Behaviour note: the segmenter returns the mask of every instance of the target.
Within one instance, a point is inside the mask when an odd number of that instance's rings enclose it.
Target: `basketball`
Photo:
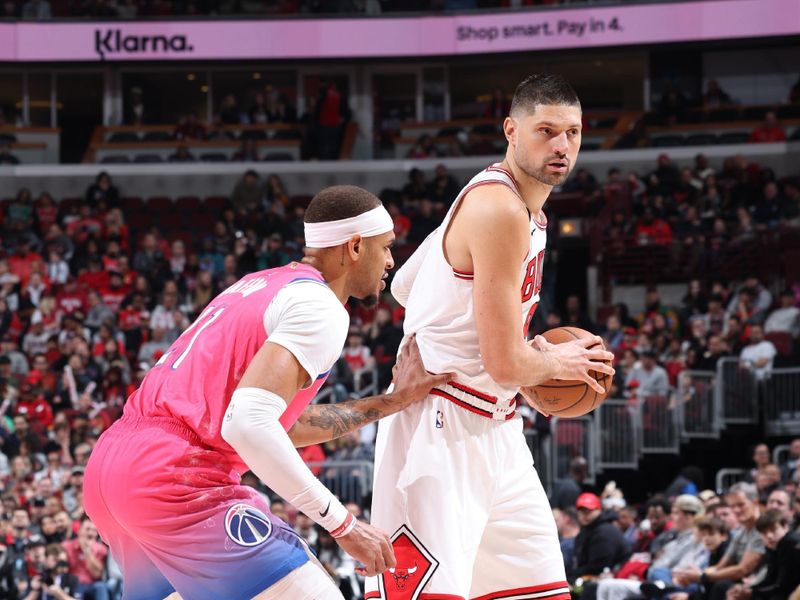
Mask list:
[[[552,379],[526,389],[528,397],[546,413],[558,417],[578,417],[589,413],[598,407],[602,401],[606,398],[611,386],[612,379],[609,375],[593,372],[596,379],[604,388],[605,392],[601,394],[597,392],[584,382]],[[560,344],[574,340],[594,336],[590,332],[576,327],[560,327],[546,331],[542,335],[547,341],[553,344]]]

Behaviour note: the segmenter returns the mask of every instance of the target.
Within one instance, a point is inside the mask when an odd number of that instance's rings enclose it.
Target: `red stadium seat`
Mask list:
[[[176,209],[180,212],[187,211],[196,210],[200,207],[201,201],[199,197],[193,196],[182,196],[177,198],[174,205]]]
[[[165,212],[170,211],[174,208],[174,204],[171,198],[164,196],[158,196],[149,198],[146,205],[147,211],[160,212]]]
[[[790,355],[792,352],[792,335],[786,332],[773,331],[765,335],[765,339],[774,345],[779,355],[786,356]]]
[[[210,196],[205,198],[204,204],[206,208],[211,211],[220,213],[229,205],[229,201],[228,197],[224,196]]]
[[[123,211],[126,215],[131,213],[135,211],[141,211],[144,207],[144,203],[141,197],[123,197],[121,201],[121,206]]]

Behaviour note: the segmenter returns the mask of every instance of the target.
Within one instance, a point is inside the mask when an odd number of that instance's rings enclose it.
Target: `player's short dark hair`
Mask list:
[[[554,74],[534,74],[524,79],[516,88],[512,101],[510,110],[511,114],[520,111],[530,114],[534,113],[537,105],[561,105],[581,107],[579,99],[574,89],[562,76]]]
[[[779,510],[771,509],[760,515],[755,524],[756,530],[760,533],[765,533],[779,526],[788,527],[790,523],[789,518]]]
[[[319,192],[311,201],[304,215],[304,222],[309,223],[320,223],[340,220],[360,215],[381,205],[380,201],[375,195],[360,187],[347,185],[339,185],[326,188]]]

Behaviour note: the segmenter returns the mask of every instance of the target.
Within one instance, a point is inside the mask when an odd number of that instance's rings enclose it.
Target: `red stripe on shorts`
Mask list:
[[[565,581],[535,586],[504,590],[487,594],[471,600],[501,600],[505,598],[514,597],[533,598],[537,599],[541,598],[549,600],[571,600],[571,594],[561,590],[568,587],[568,583]]]

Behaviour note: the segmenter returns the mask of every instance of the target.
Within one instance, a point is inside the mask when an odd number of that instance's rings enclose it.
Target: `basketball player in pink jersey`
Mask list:
[[[342,351],[350,320],[342,304],[351,296],[375,303],[387,271],[393,267],[390,247],[394,239],[392,219],[374,195],[354,186],[336,186],[322,191],[312,201],[305,216],[306,255],[302,262],[247,275],[217,296],[160,359],[125,405],[123,417],[101,436],[88,464],[84,482],[85,508],[124,571],[124,600],[151,600],[178,596],[188,600],[341,599],[341,594],[300,538],[286,524],[270,513],[268,505],[254,489],[240,485],[240,475],[249,469],[275,491],[331,533],[344,550],[362,563],[364,574],[375,575],[396,564],[387,534],[358,521],[310,472],[294,448],[334,439],[424,398],[432,387],[451,378],[426,374],[414,344],[398,361],[394,393],[332,405],[308,405]]]
[[[365,599],[406,600],[570,599],[554,521],[522,431],[522,419],[515,414],[515,397],[520,388],[555,378],[583,381],[600,392],[602,388],[590,372],[613,373],[602,361],[613,359],[611,352],[587,348],[601,340],[596,337],[555,346],[538,337],[529,344],[525,338],[541,289],[547,222],[542,208],[554,185],[562,183],[575,165],[581,142],[581,108],[576,93],[561,77],[540,74],[525,79],[518,87],[503,127],[508,144],[505,160],[478,173],[461,192],[438,229],[433,232],[395,276],[391,292],[406,308],[405,333],[415,335],[425,367],[435,373],[455,372],[455,379],[433,389],[427,399],[381,421],[377,433],[372,523],[391,533],[398,565],[379,576],[368,579]]]

